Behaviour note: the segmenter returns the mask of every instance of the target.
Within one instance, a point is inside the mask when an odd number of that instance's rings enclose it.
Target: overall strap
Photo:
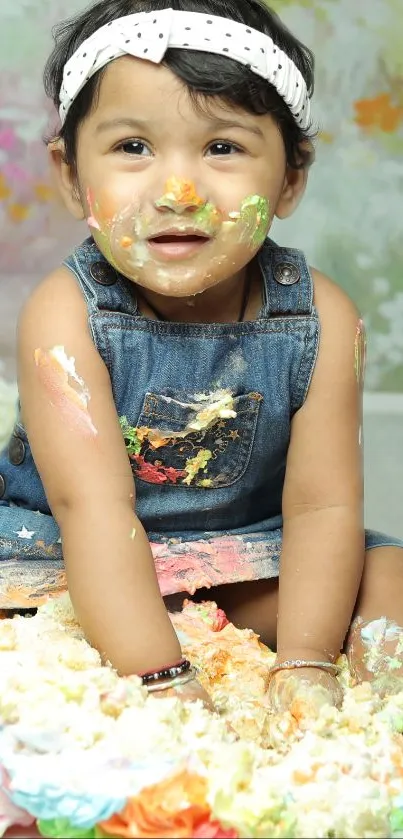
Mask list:
[[[130,281],[126,280],[106,259],[98,248],[94,240],[90,237],[75,249],[75,251],[62,263],[73,272],[79,283],[86,301],[90,314],[104,310],[132,315],[138,315],[138,310],[135,293],[130,294]]]
[[[295,249],[278,246],[273,240],[267,239],[259,255],[259,262],[264,280],[264,302],[261,317],[296,316],[313,314],[313,280],[305,257],[302,251]]]

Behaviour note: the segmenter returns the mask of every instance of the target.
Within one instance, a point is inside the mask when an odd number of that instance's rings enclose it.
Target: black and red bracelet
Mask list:
[[[157,671],[153,671],[142,674],[140,674],[144,686],[146,686],[150,684],[162,681],[172,680],[188,672],[191,667],[190,661],[186,659],[181,659],[180,661],[173,665],[161,669]]]

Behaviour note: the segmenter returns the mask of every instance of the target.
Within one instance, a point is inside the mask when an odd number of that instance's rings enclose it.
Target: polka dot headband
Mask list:
[[[305,81],[295,64],[273,41],[269,36],[227,18],[191,12],[177,11],[168,8],[157,12],[136,13],[115,20],[101,27],[81,45],[65,65],[60,97],[60,117],[63,125],[72,103],[90,78],[100,69],[116,58],[127,55],[148,60],[157,64],[161,63],[168,48],[189,49],[223,55],[243,64],[255,73],[272,84],[288,106],[298,125],[303,129],[308,127],[310,119],[310,102]]]

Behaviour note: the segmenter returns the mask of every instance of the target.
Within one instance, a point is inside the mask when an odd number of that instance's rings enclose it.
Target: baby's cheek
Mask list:
[[[112,222],[114,218],[124,205],[128,203],[128,199],[123,196],[119,196],[118,192],[119,191],[105,188],[101,188],[97,190],[94,190],[93,195],[101,216],[105,222]]]

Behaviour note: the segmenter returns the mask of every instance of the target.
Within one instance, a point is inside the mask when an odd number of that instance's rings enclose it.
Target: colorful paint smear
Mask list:
[[[162,541],[150,542],[161,592],[165,596],[185,591],[192,595],[200,588],[209,588],[225,584],[262,579],[278,576],[281,542],[276,540],[276,534],[262,533],[235,535],[222,535],[194,540],[178,537],[166,538]]]
[[[98,433],[89,414],[88,406],[90,395],[84,381],[77,373],[75,369],[75,357],[68,357],[63,346],[55,346],[52,350],[46,351],[39,348],[35,351],[35,362],[39,376],[49,395],[53,406],[58,409],[61,418],[71,430],[76,432],[85,437],[94,438]]]
[[[387,133],[392,133],[398,130],[399,126],[403,123],[403,108],[398,101],[394,102],[392,100],[391,93],[384,92],[372,98],[365,98],[358,100],[354,103],[355,113],[355,122],[362,128],[368,130],[378,129]]]
[[[150,544],[162,596],[186,592],[192,595],[200,588],[218,586],[224,584],[278,577],[281,546],[280,531],[269,533],[259,533],[239,535],[222,535],[194,540],[167,537],[157,542],[151,537]],[[19,549],[18,558],[1,561],[0,566],[0,609],[36,608],[52,598],[57,598],[68,588],[60,544],[46,545],[42,539],[34,543],[27,539],[26,551]]]
[[[181,482],[189,487],[201,471],[206,472],[207,463],[213,458],[213,452],[202,445],[198,448],[194,448],[194,456],[186,458],[183,469],[177,469],[170,465],[165,465],[160,461],[151,462],[144,457],[149,448],[154,451],[178,441],[184,440],[192,434],[205,432],[214,425],[227,420],[236,418],[237,414],[234,408],[234,398],[230,391],[221,390],[207,394],[197,394],[193,396],[194,402],[179,404],[193,414],[182,431],[174,431],[167,428],[132,427],[125,416],[119,419],[129,457],[136,465],[136,476],[151,483],[161,484]],[[198,481],[198,485],[209,489],[212,485],[212,480],[207,475]],[[231,439],[235,439],[239,432],[230,432]],[[167,403],[172,400],[166,397]]]

